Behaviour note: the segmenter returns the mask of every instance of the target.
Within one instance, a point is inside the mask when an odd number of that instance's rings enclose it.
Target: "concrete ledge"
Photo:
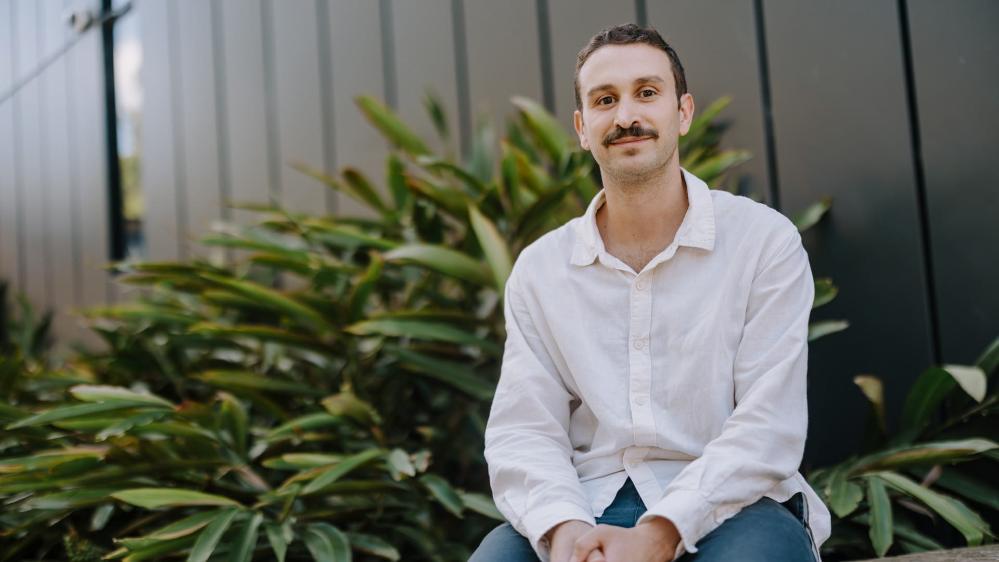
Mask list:
[[[904,562],[972,562],[999,561],[999,545],[989,545],[987,546],[928,552],[922,553],[877,559],[871,559],[861,562],[881,561]]]

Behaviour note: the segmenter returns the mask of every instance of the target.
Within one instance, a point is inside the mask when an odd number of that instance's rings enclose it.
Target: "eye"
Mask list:
[[[606,105],[605,101],[609,102],[608,103],[613,101],[613,98],[610,96],[604,96],[602,97],[597,99],[596,102],[597,105]]]
[[[650,88],[646,88],[640,91],[640,96],[643,97],[651,97],[656,95],[657,93],[656,91]]]

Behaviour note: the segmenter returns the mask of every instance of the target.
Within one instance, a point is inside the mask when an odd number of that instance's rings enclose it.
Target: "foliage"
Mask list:
[[[916,380],[904,403],[900,426],[895,435],[888,437],[881,380],[872,375],[860,375],[854,380],[871,404],[869,451],[836,465],[813,472],[809,479],[834,514],[833,536],[824,546],[827,554],[852,558],[872,555],[883,556],[891,551],[916,552],[943,548],[950,533],[938,523],[942,520],[959,533],[965,544],[974,546],[995,538],[987,521],[999,515],[999,490],[993,482],[998,459],[999,398],[994,381],[989,391],[989,382],[999,367],[999,338],[984,351],[974,366],[950,365],[929,368]]]
[[[514,98],[519,114],[496,147],[490,124],[479,127],[467,163],[435,155],[399,118],[373,98],[359,98],[360,110],[394,147],[386,162],[385,189],[350,166],[334,176],[298,163],[295,168],[370,209],[364,217],[311,216],[265,205],[242,205],[260,216],[252,226],[225,226],[203,240],[204,245],[227,249],[234,260],[226,265],[206,261],[120,264],[121,282],[143,288],[143,295],[131,302],[89,311],[93,329],[105,340],[103,351],[82,354],[58,370],[40,363],[12,370],[21,382],[5,387],[0,452],[0,560],[45,558],[60,548],[76,560],[92,559],[95,551],[127,560],[185,556],[189,559],[349,559],[462,560],[499,515],[489,498],[481,437],[501,358],[503,287],[517,253],[545,232],[582,213],[597,190],[592,157],[576,148],[557,120],[530,99]],[[728,101],[720,100],[698,117],[684,141],[684,166],[715,186],[746,153],[720,150],[715,118]],[[829,208],[828,200],[806,210],[796,221],[803,230],[814,224]],[[837,292],[829,279],[816,280],[816,307],[831,301]],[[813,324],[813,339],[846,326]],[[438,103],[427,101],[435,123],[445,122]]]

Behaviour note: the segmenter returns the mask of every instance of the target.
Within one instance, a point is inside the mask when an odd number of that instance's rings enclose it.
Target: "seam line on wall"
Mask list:
[[[758,66],[766,157],[767,172],[770,180],[768,187],[769,203],[771,207],[779,211],[781,210],[780,189],[776,151],[775,130],[773,118],[769,64],[763,3],[762,0],[754,0],[754,13],[757,48]]]
[[[319,84],[321,100],[322,124],[321,128],[323,147],[323,165],[328,176],[335,177],[336,161],[334,99],[335,94],[332,85],[332,76],[333,72],[329,9],[328,0],[319,0],[316,5],[317,13],[317,42],[319,46]],[[339,208],[339,195],[334,189],[325,189],[325,204],[328,213],[335,214]]]
[[[472,135],[471,126],[467,41],[463,0],[452,0],[452,16],[455,56],[455,68],[457,92],[459,130],[460,138],[460,151],[463,160],[467,160],[470,153],[470,147]]]
[[[897,8],[904,73],[908,118],[910,129],[910,146],[916,182],[917,205],[920,223],[920,236],[929,320],[929,333],[931,344],[932,360],[934,364],[940,364],[943,359],[940,339],[938,305],[936,297],[936,286],[932,254],[932,243],[921,142],[921,134],[919,126],[917,98],[915,87],[912,49],[906,0],[897,0]]]
[[[262,0],[260,4],[261,10],[261,22],[264,90],[265,94],[265,119],[269,184],[268,194],[273,203],[279,204],[282,190],[280,177],[279,146],[280,140],[277,135],[277,103],[274,79],[274,44],[272,23],[273,11],[270,0]]]
[[[187,256],[188,221],[187,204],[186,159],[184,153],[184,110],[182,96],[183,89],[181,68],[180,70],[179,38],[177,4],[170,2],[167,6],[168,51],[170,59],[171,91],[172,126],[174,157],[174,168],[175,200],[176,212],[178,256],[184,260]]]
[[[553,77],[553,70],[551,36],[550,15],[548,0],[536,0],[536,9],[537,13],[541,82],[543,104],[550,113],[556,113]]]

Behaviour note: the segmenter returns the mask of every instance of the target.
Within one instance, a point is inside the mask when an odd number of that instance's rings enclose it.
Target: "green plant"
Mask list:
[[[996,416],[999,412],[999,395],[994,384],[988,391],[989,381],[999,367],[999,338],[984,351],[974,366],[950,365],[929,368],[916,380],[904,403],[899,429],[892,437],[888,434],[881,381],[873,375],[860,375],[854,380],[871,405],[867,452],[830,467],[814,471],[808,478],[835,515],[833,535],[824,548],[831,556],[883,556],[890,551],[915,552],[944,548],[949,531],[937,524],[938,517],[958,532],[966,545],[977,545],[994,538],[988,520],[999,516],[999,488],[979,474],[994,475],[999,455]]]
[[[80,355],[57,371],[45,368],[27,378],[50,381],[48,393],[10,393],[0,454],[1,560],[44,558],[60,546],[81,560],[115,545],[110,557],[134,560],[185,555],[192,559],[341,559],[353,548],[355,558],[461,560],[498,516],[488,497],[481,434],[500,363],[503,338],[502,289],[516,254],[537,237],[580,213],[596,191],[593,163],[549,113],[528,99],[514,99],[519,115],[496,147],[491,124],[480,125],[468,163],[434,155],[393,113],[372,98],[358,98],[360,109],[394,147],[387,160],[384,189],[352,167],[333,176],[297,163],[296,168],[371,209],[365,217],[322,217],[288,212],[273,205],[243,205],[261,218],[250,226],[226,226],[203,240],[204,245],[230,250],[232,263],[120,263],[121,282],[146,288],[135,301],[89,311],[93,329],[103,338],[105,349]],[[714,185],[747,154],[720,150],[714,119],[727,102],[722,99],[698,118],[685,141],[684,166]],[[817,222],[829,207],[823,201],[795,219],[802,230]],[[835,297],[835,286],[821,278],[816,285],[816,307]],[[446,131],[444,113],[432,99],[427,102],[440,133]],[[815,338],[838,327],[816,324]]]

